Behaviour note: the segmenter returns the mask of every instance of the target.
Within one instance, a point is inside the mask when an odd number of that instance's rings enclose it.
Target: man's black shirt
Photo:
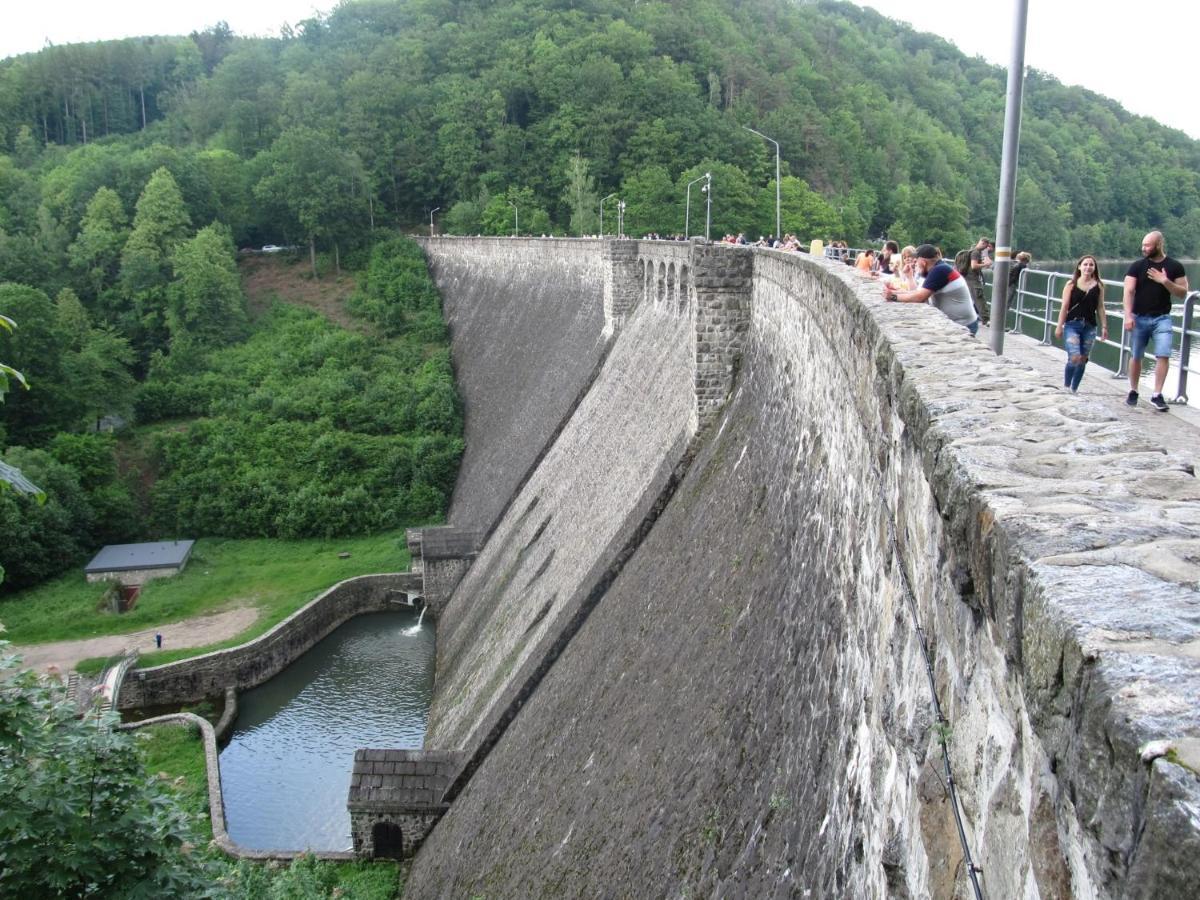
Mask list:
[[[1137,281],[1134,294],[1133,311],[1135,315],[1161,316],[1170,314],[1174,298],[1164,286],[1150,279],[1147,271],[1152,268],[1164,271],[1170,281],[1176,281],[1185,275],[1185,270],[1179,262],[1167,256],[1155,263],[1145,256],[1131,264],[1126,273],[1126,277],[1134,277]]]

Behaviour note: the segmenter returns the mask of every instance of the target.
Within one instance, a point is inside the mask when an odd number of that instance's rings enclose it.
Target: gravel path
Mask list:
[[[219,613],[206,615],[136,632],[59,642],[9,647],[10,651],[22,656],[26,667],[42,671],[54,669],[62,673],[71,670],[79,661],[90,658],[116,655],[128,648],[135,648],[144,653],[155,651],[155,633],[163,634],[163,649],[177,649],[203,646],[232,638],[252,625],[259,615],[255,607],[241,607]]]

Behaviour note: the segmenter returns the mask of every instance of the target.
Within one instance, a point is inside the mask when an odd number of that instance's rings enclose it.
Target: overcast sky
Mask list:
[[[1200,139],[1200,103],[1194,49],[1200,37],[1200,0],[1157,0],[1144,6],[1124,0],[1030,0],[1026,64],[1055,75],[1064,83],[1081,85],[1120,101],[1128,110],[1151,117]],[[14,0],[6,9],[0,29],[0,57],[37,50],[49,40],[57,44],[152,34],[186,34],[224,20],[240,35],[276,35],[282,23],[295,23],[333,5],[336,0],[200,0],[194,4],[153,0]],[[890,17],[908,22],[919,30],[936,32],[967,52],[1006,66],[1010,52],[1013,0],[994,0],[973,4],[959,0],[857,0]]]

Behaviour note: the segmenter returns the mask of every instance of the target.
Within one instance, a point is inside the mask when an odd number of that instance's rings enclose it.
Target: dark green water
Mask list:
[[[219,756],[228,830],[234,842],[251,849],[350,850],[350,824],[346,804],[354,751],[360,748],[421,748],[433,684],[435,629],[429,617],[415,633],[416,613],[407,611],[364,615],[347,622],[272,680],[240,696],[234,735]]]

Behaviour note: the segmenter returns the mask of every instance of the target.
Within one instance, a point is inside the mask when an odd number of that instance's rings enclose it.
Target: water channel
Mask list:
[[[360,748],[416,749],[422,745],[432,691],[435,645],[434,621],[427,619],[417,628],[417,613],[406,611],[362,615],[348,621],[272,680],[239,696],[238,716],[230,742],[219,754],[228,832],[235,842],[250,849],[350,850],[350,824],[346,803],[354,752]]]

